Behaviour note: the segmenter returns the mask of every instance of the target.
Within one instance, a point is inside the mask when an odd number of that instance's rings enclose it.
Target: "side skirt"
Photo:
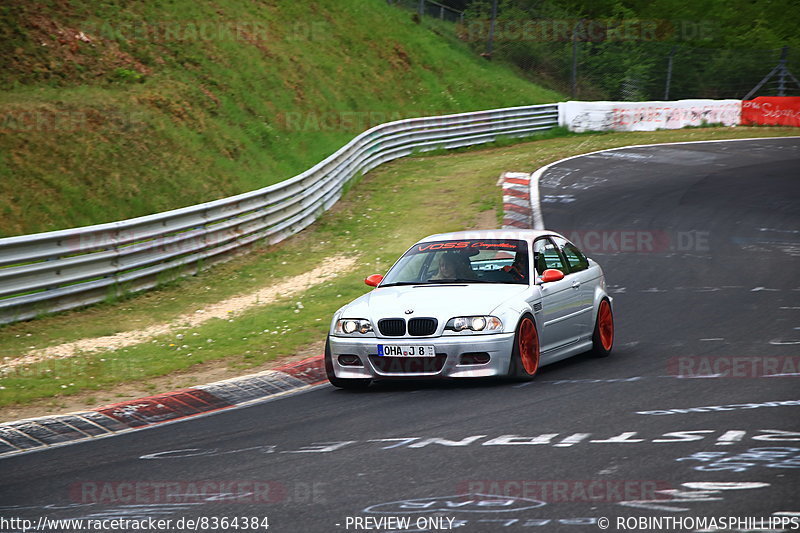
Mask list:
[[[546,365],[552,363],[589,351],[592,347],[592,343],[591,338],[587,340],[583,340],[573,344],[553,350],[547,352],[543,352],[540,357],[540,366]]]

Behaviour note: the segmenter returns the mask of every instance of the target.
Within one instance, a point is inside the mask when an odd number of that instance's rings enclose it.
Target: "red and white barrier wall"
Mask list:
[[[595,131],[653,131],[659,129],[677,129],[689,126],[720,124],[727,126],[746,125],[764,125],[800,127],[800,97],[758,97],[753,100],[712,100],[700,99],[669,101],[627,102],[601,101],[584,102],[580,101],[559,102],[559,125],[576,132]]]
[[[572,131],[578,132],[589,131],[653,131],[659,129],[677,129],[689,126],[700,126],[706,124],[722,124],[728,126],[738,125],[741,121],[742,104],[740,100],[714,100],[695,99],[691,100],[636,102],[599,101],[595,102],[570,101],[559,103],[559,125],[568,127]]]
[[[742,114],[741,125],[767,125],[800,127],[800,97],[758,97],[753,100],[742,101]]]

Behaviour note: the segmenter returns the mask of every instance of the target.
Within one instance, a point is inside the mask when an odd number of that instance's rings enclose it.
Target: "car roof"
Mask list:
[[[494,229],[490,230],[472,230],[437,234],[426,237],[417,242],[425,242],[445,240],[472,239],[511,239],[524,240],[530,242],[542,236],[553,235],[561,237],[561,235],[555,232],[547,230],[531,230],[509,229]]]

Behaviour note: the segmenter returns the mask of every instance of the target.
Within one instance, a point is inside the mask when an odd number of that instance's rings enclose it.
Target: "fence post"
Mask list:
[[[664,100],[669,100],[669,96],[671,81],[673,64],[673,60],[677,47],[678,46],[673,46],[670,51],[668,58],[666,81],[665,87]]]
[[[577,56],[578,48],[577,32],[578,26],[582,25],[583,21],[582,19],[576,23],[572,31],[572,50],[571,81],[571,88],[570,93],[573,100],[577,98]]]
[[[783,82],[783,78],[787,72],[786,66],[786,57],[788,54],[788,46],[784,46],[782,49],[780,59],[777,65],[746,95],[741,100],[748,100],[761,89],[764,84],[772,78],[776,73],[780,72],[780,81]],[[785,87],[780,87],[780,91],[785,91]],[[779,93],[779,96],[785,96],[784,92]]]
[[[493,43],[494,35],[497,13],[497,0],[493,0],[491,16],[489,34],[487,43],[487,47],[485,55],[486,59],[490,59],[493,52]]]
[[[418,7],[418,13],[421,19],[424,16],[425,12],[425,0],[419,0]]]
[[[785,45],[782,50],[779,62],[780,67],[779,68],[778,91],[778,96],[782,97],[786,95],[785,92],[786,87],[785,85],[785,81],[787,69],[786,67],[788,52],[788,46]]]

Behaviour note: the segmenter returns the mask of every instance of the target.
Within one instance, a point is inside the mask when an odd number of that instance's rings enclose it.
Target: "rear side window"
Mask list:
[[[573,244],[563,239],[554,236],[554,241],[558,244],[569,266],[570,272],[576,272],[586,270],[589,265],[588,260],[584,254]]]

